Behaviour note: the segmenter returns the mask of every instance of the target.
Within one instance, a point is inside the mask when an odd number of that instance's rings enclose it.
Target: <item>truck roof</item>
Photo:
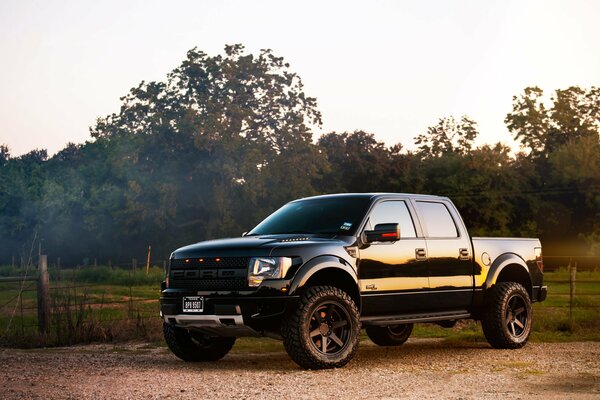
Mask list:
[[[449,199],[444,196],[429,195],[423,194],[400,193],[378,192],[373,192],[371,193],[344,193],[330,194],[314,196],[307,197],[295,200],[294,201],[310,199],[327,198],[344,197],[367,198],[374,200],[384,197],[407,197],[423,199],[438,199],[436,200],[445,199]]]

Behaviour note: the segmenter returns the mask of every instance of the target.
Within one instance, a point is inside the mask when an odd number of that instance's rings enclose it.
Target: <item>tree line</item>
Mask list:
[[[41,148],[20,156],[11,156],[9,148],[0,145],[0,263],[10,263],[13,256],[26,258],[38,242],[48,254],[62,257],[64,264],[81,264],[84,258],[94,257],[103,262],[143,258],[148,245],[152,245],[155,258],[166,258],[175,247],[207,239],[240,235],[287,201],[300,197],[333,192],[393,192],[426,193],[450,196],[460,210],[472,235],[541,237],[547,251],[600,253],[600,87],[570,87],[546,96],[540,88],[529,87],[513,98],[513,109],[504,119],[508,130],[523,148],[517,155],[501,143],[474,146],[479,133],[477,123],[467,116],[442,118],[414,139],[415,150],[409,151],[400,144],[386,146],[370,132],[330,132],[313,141],[313,132],[322,122],[315,98],[305,95],[302,81],[282,58],[267,50],[251,55],[240,45],[225,46],[224,54],[212,56],[197,49],[190,50],[181,64],[167,75],[165,82],[142,82],[123,97],[120,111],[100,119],[90,129],[92,139],[84,144],[70,144],[51,157]]]

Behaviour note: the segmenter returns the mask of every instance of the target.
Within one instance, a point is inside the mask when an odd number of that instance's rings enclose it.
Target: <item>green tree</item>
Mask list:
[[[4,166],[9,161],[10,157],[10,152],[9,148],[5,145],[0,145],[0,167]]]
[[[386,190],[386,182],[389,178],[389,171],[391,159],[391,152],[383,143],[376,140],[373,134],[362,131],[355,131],[351,133],[346,132],[338,134],[334,132],[323,135],[318,141],[318,145],[323,151],[332,167],[329,173],[325,175],[320,187],[322,192],[358,192],[381,191]]]
[[[458,121],[453,117],[441,118],[436,125],[428,128],[427,133],[419,135],[415,138],[415,143],[418,147],[417,154],[424,158],[429,157],[439,157],[445,154],[453,153],[464,154],[468,154],[472,149],[474,141],[478,135],[477,127],[477,123],[468,117],[464,116]]]
[[[245,53],[242,45],[225,46],[225,55],[210,56],[196,49],[189,51],[183,63],[169,74],[166,82],[143,82],[124,97],[120,112],[100,119],[91,130],[93,138],[120,143],[112,151],[110,161],[119,180],[126,182],[126,206],[123,211],[127,229],[134,234],[146,231],[154,224],[161,230],[169,228],[181,229],[197,239],[236,233],[241,229],[246,229],[274,207],[292,198],[315,193],[313,183],[327,167],[326,159],[312,142],[312,128],[322,123],[315,99],[304,95],[302,81],[280,57],[276,57],[270,50],[262,50],[258,56]]]
[[[552,173],[550,177],[551,186],[560,188],[553,197],[554,203],[560,203],[561,215],[551,220],[557,223],[549,227],[550,233],[558,240],[566,237],[584,239],[593,254],[600,254],[600,201],[600,139],[591,135],[584,135],[562,146],[550,155],[550,163],[552,167]]]
[[[511,204],[512,199],[505,197],[506,193],[511,193],[518,184],[511,167],[512,160],[509,154],[509,149],[497,143],[494,147],[486,145],[473,150],[468,154],[462,154],[453,152],[444,154],[440,156],[423,159],[420,164],[423,180],[421,192],[426,193],[449,196],[459,209],[471,232],[477,235],[507,235],[510,230],[510,226],[514,210]]]
[[[600,88],[594,86],[588,90],[576,87],[556,91],[554,96],[548,101],[553,104],[550,108],[546,107],[542,89],[535,87],[527,87],[522,95],[513,97],[513,111],[506,116],[505,121],[509,130],[520,143],[523,148],[528,150],[530,156],[545,158],[552,152],[570,141],[589,136],[597,137],[600,127]]]
[[[557,90],[554,98],[552,99],[554,104],[550,111],[551,125],[546,144],[549,153],[559,149],[563,145],[582,138],[589,137],[593,139],[598,137],[600,125],[600,87],[593,87],[587,91],[578,87],[571,87],[564,90]]]
[[[21,255],[27,260],[29,253],[27,245],[41,227],[41,222],[37,207],[43,191],[43,186],[46,176],[44,166],[47,159],[47,151],[37,149],[18,157],[10,157],[8,150],[5,146],[2,152],[4,160],[0,167],[0,244],[0,251],[5,257]]]
[[[549,112],[546,108],[543,101],[543,90],[537,87],[527,87],[522,95],[513,97],[513,111],[505,117],[505,122],[510,132],[514,134],[514,139],[520,141],[522,147],[529,149],[529,154],[535,156],[544,152],[546,139],[545,136],[549,128]]]

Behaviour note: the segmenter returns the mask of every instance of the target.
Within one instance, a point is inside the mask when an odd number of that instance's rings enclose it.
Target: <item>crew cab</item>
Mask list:
[[[547,289],[543,284],[543,263],[540,240],[530,238],[471,238],[457,209],[449,198],[427,195],[384,193],[326,195],[299,199],[284,205],[242,237],[207,241],[179,248],[172,253],[159,301],[165,339],[173,354],[186,361],[211,361],[225,357],[239,336],[267,336],[281,339],[290,357],[303,368],[312,369],[341,367],[353,359],[359,344],[360,329],[364,327],[369,338],[379,346],[398,346],[408,339],[415,323],[435,323],[450,328],[460,319],[480,320],[486,338],[494,348],[517,349],[527,342],[532,326],[532,302],[545,300]]]

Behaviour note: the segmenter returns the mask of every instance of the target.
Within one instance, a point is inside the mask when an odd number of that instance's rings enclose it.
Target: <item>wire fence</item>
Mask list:
[[[577,325],[581,325],[596,328],[600,317],[600,257],[596,256],[544,256],[545,282],[549,287],[547,302],[541,303],[545,309],[556,310],[568,321],[561,327],[566,331],[573,331]]]
[[[40,326],[40,299],[39,270],[33,281],[21,282],[8,277],[0,277],[0,345],[16,346],[69,344],[99,340],[108,340],[142,338],[154,339],[160,330],[159,303],[160,283],[164,278],[165,261],[155,260],[140,268],[135,262],[115,264],[108,266],[91,265],[72,268],[61,268],[56,265],[49,268],[47,332]]]
[[[164,279],[166,263],[163,259],[147,262],[147,267],[139,267],[133,259],[131,263],[121,263],[108,266],[91,265],[65,269],[55,265],[49,268],[49,331],[40,335],[39,311],[40,307],[39,288],[35,272],[23,281],[0,276],[0,345],[54,345],[69,344],[99,340],[110,340],[140,338],[155,339],[160,338],[161,324],[159,313],[160,282]],[[574,256],[544,256],[545,282],[549,287],[547,300],[535,307],[543,307],[546,313],[554,309],[559,322],[547,328],[572,330],[579,320],[599,319],[600,315],[600,257]]]

